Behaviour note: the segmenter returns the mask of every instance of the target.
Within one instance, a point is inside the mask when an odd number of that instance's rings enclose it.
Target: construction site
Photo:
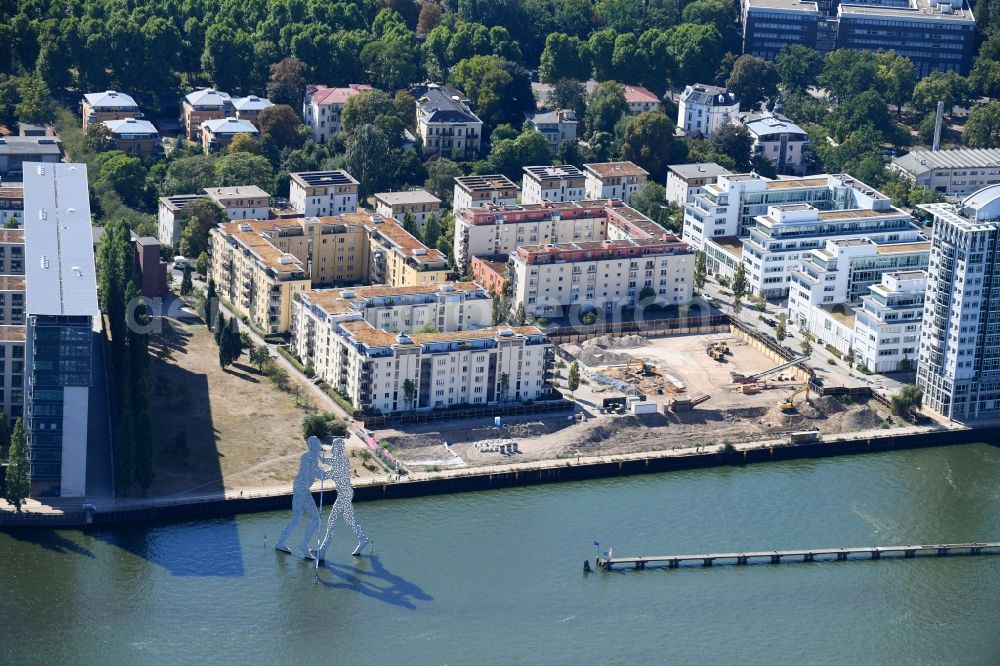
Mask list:
[[[432,467],[471,467],[504,463],[687,448],[724,443],[788,438],[793,432],[814,431],[817,435],[886,428],[902,425],[878,405],[815,395],[807,389],[808,373],[799,366],[801,358],[785,362],[753,340],[736,332],[647,339],[641,336],[598,337],[579,344],[562,344],[557,359],[554,384],[578,406],[572,415],[504,420],[499,429],[492,423],[455,421],[379,430],[375,438],[391,447],[404,464],[416,469]],[[580,385],[571,393],[566,385],[570,366],[576,360],[580,369]]]

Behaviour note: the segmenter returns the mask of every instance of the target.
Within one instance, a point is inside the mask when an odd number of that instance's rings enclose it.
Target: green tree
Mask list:
[[[971,111],[963,133],[963,141],[969,148],[1000,148],[1000,102],[991,102],[983,106],[978,106]]]
[[[255,185],[266,191],[270,189],[273,183],[273,170],[267,159],[261,156],[247,153],[236,153],[219,158],[215,163],[216,185],[221,187],[234,186],[248,186]]]
[[[99,153],[112,150],[114,146],[113,136],[111,131],[102,121],[89,124],[85,132],[85,144],[87,149],[95,153]]]
[[[178,217],[183,225],[177,248],[184,257],[198,257],[207,251],[208,237],[211,230],[224,220],[224,214],[215,203],[205,197],[192,202],[180,210]]]
[[[238,133],[226,148],[226,153],[230,154],[242,152],[252,154],[256,154],[259,149],[258,141],[249,133]]]
[[[776,318],[775,335],[776,338],[779,342],[784,340],[787,336],[787,314],[783,311],[779,311]]]
[[[551,33],[546,39],[539,67],[539,76],[542,82],[553,83],[561,79],[587,79],[591,68],[587,43],[577,37],[561,33]]]
[[[741,100],[741,110],[757,110],[762,101],[768,99],[773,101],[777,96],[779,77],[776,66],[769,61],[747,54],[738,58],[726,83],[727,88],[734,92]]]
[[[40,76],[31,74],[20,77],[17,89],[20,101],[15,105],[15,113],[20,121],[35,124],[48,124],[54,120],[56,108],[49,89],[46,83]]]
[[[811,356],[813,349],[812,341],[814,340],[814,336],[807,331],[802,333],[800,345],[800,350],[804,356]]]
[[[302,123],[299,116],[290,106],[283,104],[276,104],[262,110],[257,117],[257,123],[263,140],[270,139],[279,150],[289,148],[298,148],[301,144],[301,135],[298,130]]]
[[[616,31],[621,32],[629,30],[638,29],[642,26],[645,13],[645,8],[643,0],[599,0],[596,4],[596,10],[603,23]]]
[[[270,75],[266,90],[268,98],[272,103],[287,105],[293,108],[298,108],[302,101],[306,81],[305,77],[307,70],[306,64],[293,55],[269,66]]]
[[[513,314],[511,323],[517,326],[524,326],[527,319],[527,314],[523,302],[519,302]]]
[[[669,30],[669,52],[675,64],[675,80],[680,81],[702,81],[711,80],[723,55],[723,37],[713,25],[700,25],[684,23]]]
[[[365,69],[370,75],[372,84],[382,89],[395,91],[408,86],[419,79],[419,53],[415,44],[408,40],[392,35],[369,43],[362,49],[360,56]]]
[[[359,181],[359,199],[363,199],[372,194],[381,190],[389,183],[390,175],[386,157],[392,154],[389,139],[384,132],[373,125],[361,125],[348,137],[345,165],[350,173]]]
[[[587,42],[588,49],[591,58],[593,77],[598,81],[608,81],[616,76],[612,60],[614,50],[618,36],[616,31],[610,28],[605,28],[590,35]]]
[[[186,265],[184,269],[180,290],[180,294],[183,296],[189,295],[193,289],[191,270],[190,265]]]
[[[437,215],[431,214],[426,219],[422,229],[421,238],[422,242],[427,246],[433,248],[437,243],[442,234],[442,228]]]
[[[328,412],[323,412],[306,416],[303,420],[302,429],[304,439],[314,436],[321,438],[334,437],[345,437],[348,433],[347,425],[332,413]]]
[[[588,98],[585,118],[588,135],[597,132],[605,132],[612,133],[616,124],[628,110],[628,106],[624,96],[624,87],[616,81],[605,81],[598,85]]]
[[[203,306],[202,315],[207,327],[214,332],[215,320],[218,313],[218,298],[214,282],[211,278],[208,283],[206,298]]]
[[[243,346],[238,327],[238,321],[235,317],[230,320],[229,325],[224,328],[220,336],[219,347],[219,357],[220,365],[223,369],[236,362],[242,354]]]
[[[549,164],[551,160],[548,145],[541,133],[533,131],[525,131],[515,139],[503,139],[493,142],[490,154],[482,165],[483,169],[476,165],[480,173],[501,173],[512,179],[516,179],[521,175],[523,166]]]
[[[445,206],[450,206],[454,192],[455,178],[461,176],[463,172],[457,163],[445,158],[438,158],[430,162],[427,166],[427,178],[424,184],[424,189],[441,199]]]
[[[345,103],[341,115],[341,122],[345,132],[351,133],[363,125],[374,125],[381,116],[396,116],[396,109],[393,98],[386,92],[379,90],[372,90],[350,97]]]
[[[202,276],[206,276],[208,271],[208,259],[206,251],[203,251],[197,255],[196,264],[195,268],[198,274]]]
[[[567,380],[567,387],[572,396],[580,386],[580,371],[578,361],[573,361],[569,368]]]
[[[815,84],[818,76],[823,68],[823,58],[816,50],[799,44],[791,43],[784,46],[779,53],[775,62],[776,69],[781,82],[786,88],[794,90],[803,90]]]
[[[100,166],[99,181],[106,183],[118,194],[126,205],[137,207],[141,204],[145,196],[145,187],[147,172],[140,158],[132,157],[116,151],[112,153],[106,153],[107,157]]]
[[[546,100],[546,106],[552,110],[569,109],[574,111],[579,119],[583,119],[586,109],[586,88],[581,81],[569,78],[564,78],[554,81]]]
[[[406,231],[415,237],[419,237],[419,232],[414,215],[410,212],[406,212],[404,215],[401,226]]]
[[[734,276],[731,287],[733,295],[733,301],[732,305],[734,312],[739,313],[742,308],[742,300],[748,292],[749,285],[746,275],[745,264],[741,261],[737,267]]]
[[[11,442],[8,457],[8,465],[5,480],[4,498],[9,504],[13,505],[18,514],[30,493],[30,485],[28,477],[28,469],[29,465],[27,457],[24,428],[21,419],[16,419],[11,436]]]
[[[205,188],[214,186],[216,182],[216,174],[215,167],[218,157],[206,155],[179,158],[171,160],[166,172],[162,186],[161,195],[167,195],[188,194],[201,192]]]
[[[950,116],[955,106],[964,105],[968,102],[969,97],[968,82],[956,72],[941,72],[935,71],[919,81],[913,89],[912,104],[919,111],[926,112],[935,111],[938,101],[944,101],[944,113]]]
[[[409,378],[403,382],[403,390],[404,400],[408,409],[412,409],[417,396],[417,389],[415,383]]]
[[[730,124],[715,130],[708,141],[713,151],[729,157],[735,163],[737,170],[742,172],[750,170],[752,163],[752,157],[751,153],[753,141],[752,137],[746,127],[742,125]]]
[[[855,96],[865,91],[879,86],[878,67],[874,53],[849,49],[839,49],[828,53],[822,71],[817,79],[818,84],[829,91],[830,95],[839,103],[845,103]]]
[[[258,373],[263,373],[265,369],[271,361],[271,356],[267,345],[260,345],[252,348],[249,354],[250,363],[257,369]]]
[[[758,312],[762,314],[766,312],[767,300],[765,296],[763,291],[759,291],[753,298],[753,304],[755,308]]]
[[[890,115],[888,107],[880,93],[874,90],[868,90],[853,97],[850,103],[840,105],[835,112],[831,115],[829,124],[834,136],[838,141],[842,141],[851,133],[866,125],[871,125],[887,140],[892,141],[896,135],[896,127]]]
[[[225,316],[222,312],[219,312],[215,320],[213,332],[216,343],[221,347],[224,335],[228,328],[228,323]],[[220,353],[221,355],[221,348]]]
[[[704,251],[698,251],[696,255],[694,269],[694,278],[695,285],[700,292],[703,289],[707,279],[707,257]]]
[[[898,119],[901,115],[902,106],[911,99],[917,79],[915,66],[909,58],[899,55],[894,51],[881,51],[876,54],[876,60],[878,76],[883,86],[883,93],[886,101],[895,105]]]
[[[645,112],[630,120],[624,132],[622,146],[622,155],[624,159],[632,161],[648,171],[652,179],[665,182],[668,165],[670,161],[676,127],[673,121],[660,111]]]
[[[666,228],[670,222],[668,212],[665,188],[653,180],[649,180],[629,197],[628,204],[632,207]]]
[[[909,384],[902,387],[896,395],[891,398],[891,408],[894,415],[911,421],[922,405],[923,389],[919,386],[915,384]]]

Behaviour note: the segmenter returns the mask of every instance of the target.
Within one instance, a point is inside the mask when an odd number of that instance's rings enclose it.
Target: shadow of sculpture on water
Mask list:
[[[50,529],[42,529],[33,527],[28,529],[10,529],[4,531],[13,539],[38,546],[56,553],[63,554],[81,555],[91,558],[97,558],[90,550]]]
[[[430,601],[434,598],[426,593],[418,585],[392,573],[384,566],[379,556],[373,555],[369,557],[355,558],[355,565],[332,564],[328,561],[320,566],[317,572],[319,583],[326,589],[353,591],[376,600],[412,610],[417,610],[416,601]]]

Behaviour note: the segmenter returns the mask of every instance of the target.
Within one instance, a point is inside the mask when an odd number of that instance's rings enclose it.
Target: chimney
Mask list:
[[[937,106],[935,126],[932,150],[935,151],[940,151],[940,146],[941,131],[944,107],[943,100],[939,100]]]

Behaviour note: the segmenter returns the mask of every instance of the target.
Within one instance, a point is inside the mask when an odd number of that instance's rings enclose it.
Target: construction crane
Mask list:
[[[794,400],[797,395],[804,392],[806,393],[806,400],[808,400],[808,395],[809,385],[807,383],[792,393],[783,401],[778,403],[778,405],[783,412],[791,412],[794,408]]]
[[[730,373],[732,383],[743,384],[755,383],[761,379],[786,369],[794,366],[807,360],[808,356],[803,356],[764,371],[751,375],[745,375],[735,372]]]

